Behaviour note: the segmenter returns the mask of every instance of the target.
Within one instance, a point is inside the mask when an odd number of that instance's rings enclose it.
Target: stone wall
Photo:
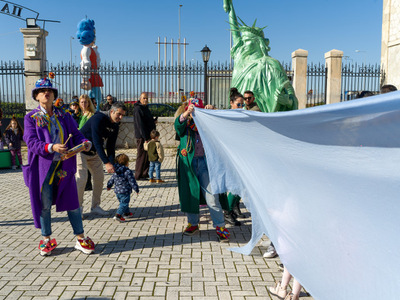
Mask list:
[[[400,86],[400,70],[398,66],[400,65],[400,0],[384,0],[383,3],[382,34],[381,55],[381,65],[386,75],[384,82],[384,84],[394,84],[399,90]]]
[[[157,129],[160,133],[160,140],[162,145],[166,148],[174,148],[178,146],[179,142],[175,140],[174,117],[158,117]],[[136,138],[135,140],[133,117],[124,117],[121,123],[117,143],[117,148],[136,148]]]

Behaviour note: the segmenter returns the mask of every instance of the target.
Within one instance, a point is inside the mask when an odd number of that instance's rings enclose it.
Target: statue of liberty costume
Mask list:
[[[255,27],[256,21],[251,28],[248,26],[239,18],[242,24],[239,24],[233,7],[232,0],[224,0],[224,9],[229,15],[229,21],[233,38],[233,46],[231,49],[231,54],[234,61],[234,67],[232,77],[232,87],[235,87],[243,94],[247,89],[253,92],[258,105],[263,112],[290,111],[298,108],[298,101],[295,95],[294,90],[287,76],[285,71],[279,62],[268,55],[268,51],[270,51],[269,40],[264,37],[263,28]]]

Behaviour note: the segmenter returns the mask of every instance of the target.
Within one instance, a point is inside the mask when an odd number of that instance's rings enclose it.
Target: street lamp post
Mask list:
[[[211,52],[211,50],[205,44],[205,46],[201,51],[202,57],[204,64],[204,105],[207,105],[208,103],[207,98],[208,100],[207,89],[207,64],[209,60]]]
[[[178,48],[178,65],[177,63],[178,69],[178,99],[180,94],[181,88],[181,7],[184,5],[179,5],[179,31]]]
[[[366,55],[367,51],[363,50],[355,50],[356,53],[361,53],[363,61],[364,66],[366,66]]]

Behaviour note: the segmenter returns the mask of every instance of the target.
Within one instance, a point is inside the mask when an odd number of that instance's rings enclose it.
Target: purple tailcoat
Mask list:
[[[39,126],[37,120],[31,116],[40,111],[40,107],[25,115],[24,122],[24,139],[28,148],[28,164],[22,166],[25,183],[29,190],[34,223],[36,228],[41,228],[40,221],[40,216],[42,208],[41,193],[41,189],[54,157],[54,153],[48,153],[45,149],[46,144],[52,143],[50,134],[47,125]],[[55,203],[57,212],[77,209],[79,205],[75,176],[76,170],[76,157],[74,156],[62,162],[62,170],[66,171],[67,175],[63,179],[58,182],[54,181],[53,184],[58,184],[58,190],[57,195],[53,200],[53,206]],[[69,133],[73,135],[69,140],[67,145],[69,149],[86,141],[88,141],[77,128],[77,124],[70,114],[54,108],[62,115],[57,118],[64,131],[64,140],[68,139]]]

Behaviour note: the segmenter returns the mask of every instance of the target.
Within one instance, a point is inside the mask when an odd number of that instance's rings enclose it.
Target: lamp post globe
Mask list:
[[[202,55],[202,57],[204,64],[204,103],[206,105],[208,104],[207,85],[207,64],[210,58],[211,50],[205,44],[205,47],[200,51]]]
[[[202,56],[203,60],[203,62],[207,63],[208,62],[210,57],[211,51],[207,46],[206,44],[205,46],[201,51]]]

